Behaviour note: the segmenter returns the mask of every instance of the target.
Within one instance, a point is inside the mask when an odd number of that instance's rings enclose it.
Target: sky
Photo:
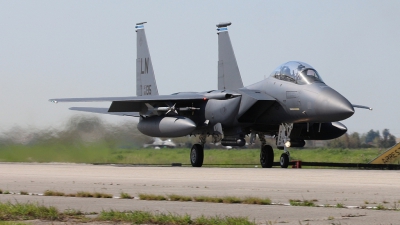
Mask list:
[[[398,88],[400,81],[400,69],[395,69],[400,63],[400,1],[345,0],[341,1],[266,1],[226,1],[222,0],[182,1],[177,0],[163,1],[74,1],[11,1],[0,0],[0,132],[15,127],[56,128],[62,126],[70,117],[80,113],[67,110],[73,106],[109,106],[109,104],[77,104],[69,103],[51,104],[49,98],[135,96],[136,23],[146,21],[145,28],[160,95],[184,91],[205,91],[217,89],[217,67],[218,53],[216,23],[230,21],[229,32],[244,85],[250,85],[263,79],[282,63],[295,60],[306,62],[317,70],[326,84],[338,91],[352,103],[372,107],[373,111],[357,109],[354,115],[343,122],[350,132],[367,133],[370,129],[381,130],[387,127],[395,136],[400,137],[400,110]],[[102,118],[113,123],[134,123],[135,119],[102,114]]]

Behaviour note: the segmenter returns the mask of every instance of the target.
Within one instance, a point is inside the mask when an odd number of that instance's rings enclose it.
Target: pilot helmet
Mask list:
[[[283,66],[281,69],[281,75],[290,76],[291,76],[290,68],[287,66]]]
[[[303,66],[305,65],[299,64],[297,68],[298,71],[301,71],[307,67]]]

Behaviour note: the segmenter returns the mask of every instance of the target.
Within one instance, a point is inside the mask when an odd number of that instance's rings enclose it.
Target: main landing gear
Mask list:
[[[260,162],[262,167],[265,168],[271,168],[273,165],[274,155],[273,148],[269,145],[265,145],[261,147],[260,158]]]
[[[190,160],[192,167],[200,167],[203,165],[204,155],[204,145],[206,141],[206,135],[200,135],[200,144],[194,144],[191,149],[190,156]]]
[[[260,133],[258,134],[261,144],[260,159],[260,163],[263,169],[264,168],[270,168],[273,166],[274,156],[273,148],[269,145],[266,144],[265,135],[266,134]]]

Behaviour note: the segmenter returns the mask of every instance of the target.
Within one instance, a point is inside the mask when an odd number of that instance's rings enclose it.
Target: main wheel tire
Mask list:
[[[261,147],[260,157],[260,161],[262,168],[271,168],[273,166],[274,156],[273,148],[269,145],[266,145]]]
[[[288,154],[284,153],[282,154],[281,155],[280,160],[280,164],[281,168],[288,168],[289,162],[289,158]]]
[[[191,149],[190,158],[191,163],[192,167],[201,167],[203,165],[204,155],[204,149],[202,145],[198,144],[194,144]]]

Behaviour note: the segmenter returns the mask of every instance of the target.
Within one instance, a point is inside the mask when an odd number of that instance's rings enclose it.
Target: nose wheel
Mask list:
[[[282,155],[281,153],[280,160],[280,164],[281,168],[288,168],[289,162],[289,155],[287,153],[283,153]]]
[[[284,152],[285,153],[281,154],[280,160],[280,164],[281,168],[287,168],[289,164],[290,153],[289,153],[288,149],[291,145],[290,140],[290,135],[293,128],[293,123],[284,123],[280,125],[279,128],[277,139],[277,145],[278,149],[282,149]]]

